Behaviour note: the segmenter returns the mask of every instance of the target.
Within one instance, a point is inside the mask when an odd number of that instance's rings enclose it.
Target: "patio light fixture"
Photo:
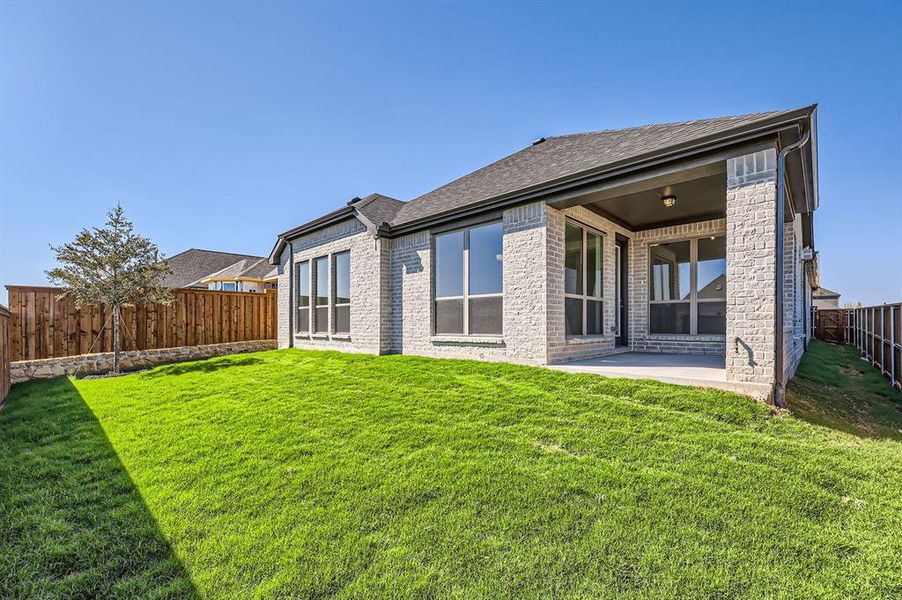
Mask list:
[[[673,207],[676,203],[676,196],[672,194],[669,194],[662,197],[663,205],[667,208]]]

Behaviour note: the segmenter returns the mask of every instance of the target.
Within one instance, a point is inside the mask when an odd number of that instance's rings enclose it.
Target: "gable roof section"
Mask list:
[[[273,269],[266,258],[260,257],[242,259],[222,269],[203,278],[199,283],[205,283],[213,281],[262,280],[269,275]]]
[[[190,287],[200,285],[200,280],[213,273],[232,265],[241,260],[258,260],[264,258],[257,256],[197,249],[192,248],[166,259],[172,272],[163,279],[162,284],[166,287],[175,288]]]
[[[377,228],[385,223],[391,223],[400,211],[405,206],[405,202],[376,193],[374,193],[352,204],[353,208],[368,221]]]
[[[654,161],[668,160],[766,135],[771,135],[804,119],[812,119],[816,105],[803,108],[592,132],[549,137],[493,163],[407,202],[376,194],[350,201],[347,206],[281,234],[270,256],[271,263],[275,264],[285,241],[347,218],[358,217],[374,233],[395,234],[414,230],[438,219],[450,218],[462,212],[482,210],[483,206],[518,201],[528,194],[538,194],[555,185],[572,185],[588,178],[645,166]]]
[[[822,287],[819,287],[812,291],[812,297],[821,299],[832,298],[840,298],[841,294]]]

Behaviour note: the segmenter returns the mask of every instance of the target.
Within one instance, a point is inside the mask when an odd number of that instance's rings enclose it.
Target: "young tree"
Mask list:
[[[135,233],[132,223],[125,218],[122,208],[118,205],[108,213],[108,221],[104,227],[81,230],[72,242],[51,248],[61,266],[46,272],[50,280],[65,290],[57,299],[73,296],[77,306],[99,304],[111,310],[113,325],[114,375],[120,373],[120,312],[122,306],[152,302],[168,304],[173,300],[169,290],[161,286],[162,277],[171,272],[155,244],[149,239]]]

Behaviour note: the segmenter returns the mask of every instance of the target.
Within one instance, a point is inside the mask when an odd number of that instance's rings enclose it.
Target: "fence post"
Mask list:
[[[885,306],[881,305],[880,310],[880,329],[881,333],[880,338],[881,359],[880,361],[881,373],[886,373],[885,348],[885,330],[884,307]]]
[[[895,342],[895,307],[891,305],[890,308],[890,347],[891,351],[890,356],[890,373],[891,385],[895,388],[896,376],[896,370],[895,357],[896,353]]]

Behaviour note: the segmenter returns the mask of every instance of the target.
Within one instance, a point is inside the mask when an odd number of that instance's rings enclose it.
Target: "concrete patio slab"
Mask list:
[[[723,356],[656,353],[625,352],[595,358],[571,361],[547,366],[556,370],[579,373],[590,373],[610,377],[617,377],[635,379],[646,379],[686,386],[716,388],[752,396],[757,399],[766,400],[771,387],[761,384],[726,381],[725,360]]]

